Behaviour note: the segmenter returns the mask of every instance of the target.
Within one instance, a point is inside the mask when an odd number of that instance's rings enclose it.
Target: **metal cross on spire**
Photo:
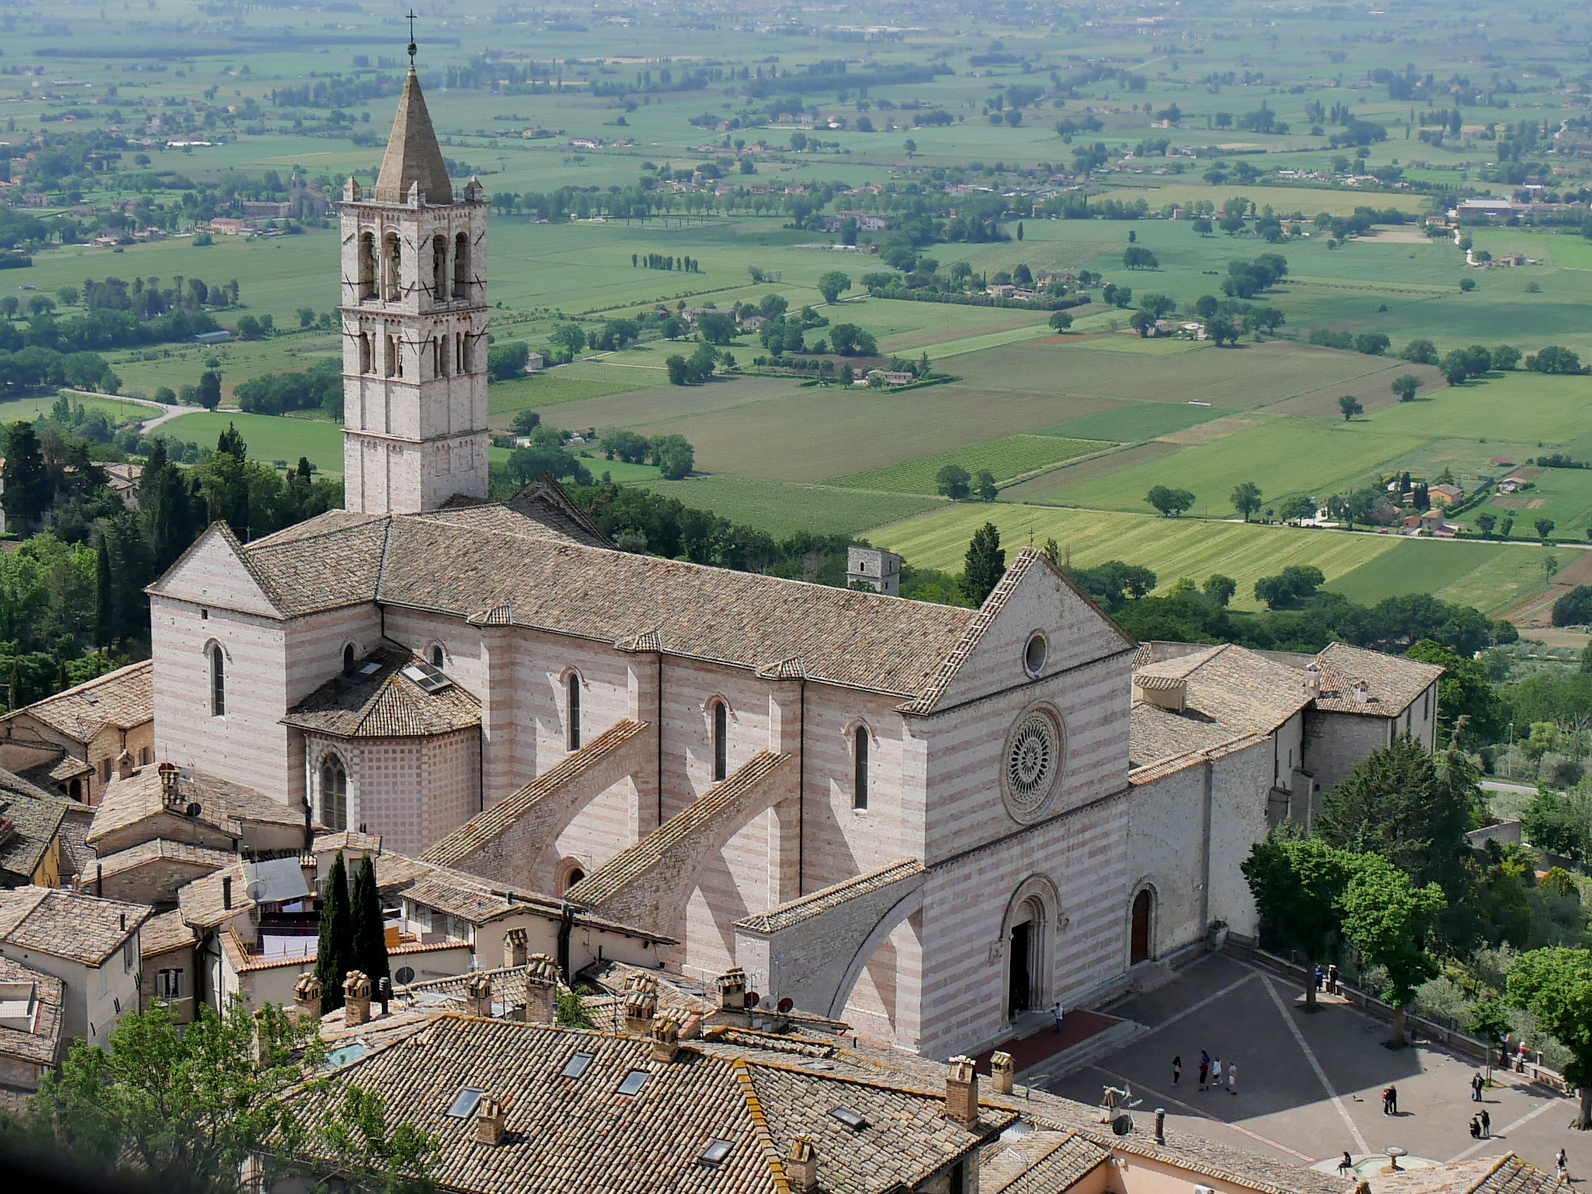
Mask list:
[[[417,49],[414,37],[414,21],[418,18],[412,8],[405,16],[409,23],[409,27],[410,39],[407,48],[408,55],[411,60],[411,66],[413,64]]]

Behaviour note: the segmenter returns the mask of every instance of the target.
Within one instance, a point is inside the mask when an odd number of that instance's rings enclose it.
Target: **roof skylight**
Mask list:
[[[632,1069],[626,1075],[617,1089],[617,1093],[628,1096],[633,1096],[639,1092],[650,1075],[650,1071],[638,1069]]]
[[[829,1116],[854,1131],[859,1131],[868,1125],[868,1120],[861,1114],[849,1108],[842,1106],[837,1106],[828,1111]]]
[[[445,1114],[451,1117],[460,1118],[467,1118],[474,1113],[485,1092],[481,1089],[462,1087],[449,1107]]]
[[[428,694],[437,692],[452,686],[452,681],[441,670],[426,662],[413,662],[401,669],[401,674]]]
[[[588,1052],[575,1052],[569,1058],[559,1073],[559,1077],[572,1078],[578,1078],[582,1077],[594,1059],[595,1055]]]
[[[715,1138],[709,1141],[699,1156],[699,1164],[716,1167],[722,1164],[728,1157],[734,1147],[733,1142]]]

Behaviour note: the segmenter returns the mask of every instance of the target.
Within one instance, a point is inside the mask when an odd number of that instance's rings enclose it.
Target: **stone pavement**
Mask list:
[[[1557,1148],[1566,1147],[1572,1179],[1592,1190],[1592,1134],[1568,1129],[1574,1103],[1537,1086],[1497,1074],[1481,1105],[1470,1100],[1469,1081],[1476,1067],[1438,1046],[1386,1049],[1388,1025],[1338,1002],[1324,1003],[1322,1011],[1308,1016],[1294,1007],[1303,994],[1294,986],[1225,955],[1210,955],[1181,971],[1172,982],[1149,993],[1123,999],[1104,1010],[1146,1026],[1125,1046],[1079,1071],[1039,1083],[1046,1089],[1094,1105],[1105,1085],[1129,1086],[1138,1102],[1134,1113],[1146,1131],[1152,1110],[1163,1106],[1175,1126],[1235,1146],[1287,1157],[1305,1165],[1349,1151],[1357,1155],[1401,1145],[1410,1155],[1445,1161],[1512,1151],[1551,1174]],[[1197,1069],[1202,1048],[1239,1068],[1238,1093],[1197,1090]],[[1468,1134],[1469,1119],[1483,1106],[1491,1116],[1493,1139],[1477,1143]],[[1397,1087],[1399,1115],[1383,1116],[1380,1092],[1391,1083]],[[1172,1084],[1171,1060],[1179,1054],[1184,1064],[1180,1083]]]
[[[990,1058],[995,1051],[1004,1051],[1012,1055],[1018,1073],[1041,1068],[1050,1059],[1107,1031],[1121,1022],[1119,1018],[1085,1010],[1065,1012],[1062,1033],[1057,1034],[1050,1019],[1046,1017],[1046,1027],[1025,1037],[1007,1040],[974,1058],[980,1072],[988,1072]]]

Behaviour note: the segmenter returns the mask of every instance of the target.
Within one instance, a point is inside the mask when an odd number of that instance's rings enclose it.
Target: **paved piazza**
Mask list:
[[[1592,1189],[1592,1134],[1568,1129],[1574,1103],[1512,1077],[1496,1077],[1482,1104],[1472,1102],[1468,1085],[1476,1067],[1436,1045],[1391,1050],[1383,1046],[1388,1026],[1336,1001],[1313,1016],[1295,1010],[1298,988],[1225,955],[1211,955],[1179,972],[1169,985],[1101,1010],[1136,1021],[1149,1029],[1118,1051],[1077,1072],[1036,1084],[1081,1101],[1099,1103],[1103,1085],[1131,1086],[1139,1131],[1151,1131],[1151,1111],[1163,1106],[1174,1126],[1240,1147],[1267,1150],[1306,1165],[1349,1151],[1357,1156],[1399,1146],[1413,1156],[1448,1161],[1511,1151],[1551,1174],[1557,1149],[1565,1147],[1574,1184]],[[1197,1073],[1201,1049],[1238,1065],[1238,1094],[1198,1090]],[[1469,1137],[1469,1118],[1484,1106],[1491,1117],[1492,1139],[1478,1142]],[[1391,1118],[1382,1113],[1381,1092],[1389,1083],[1397,1087],[1399,1114]],[[1184,1063],[1181,1081],[1173,1086],[1171,1061],[1178,1054]]]

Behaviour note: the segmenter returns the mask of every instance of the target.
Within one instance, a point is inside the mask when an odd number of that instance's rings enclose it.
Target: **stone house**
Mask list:
[[[0,770],[0,887],[25,886],[57,887],[62,884],[62,832],[71,802],[10,772]]]
[[[1429,486],[1428,496],[1433,505],[1448,506],[1454,505],[1461,501],[1465,492],[1457,485],[1444,483]]]
[[[191,1023],[196,1015],[198,989],[196,985],[196,931],[182,921],[180,911],[174,909],[154,915],[145,923],[140,936],[142,956],[142,978],[140,986],[140,1008],[147,1009],[157,1001],[166,1004],[179,1023]]]
[[[34,782],[56,784],[72,799],[93,806],[116,774],[153,762],[154,735],[150,661],[142,661],[110,672],[0,717],[0,765],[22,773]]]
[[[0,956],[53,976],[63,982],[62,1021],[65,1036],[103,1046],[119,1017],[138,1009],[141,974],[140,928],[151,912],[144,906],[95,898],[81,893],[30,886],[0,892]]]
[[[11,1102],[5,1097],[13,1092],[26,1095],[37,1090],[44,1075],[60,1062],[65,1041],[62,1022],[64,985],[58,977],[0,956],[0,1100]]]

